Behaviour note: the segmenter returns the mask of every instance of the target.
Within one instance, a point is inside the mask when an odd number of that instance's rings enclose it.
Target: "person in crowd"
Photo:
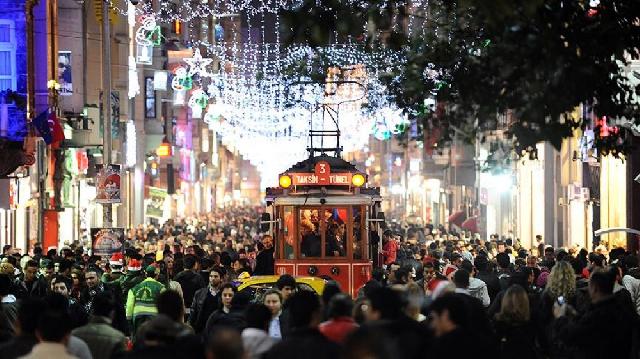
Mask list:
[[[401,289],[393,289],[386,287],[382,287],[371,291],[368,297],[369,303],[367,310],[365,312],[366,322],[356,332],[369,328],[374,327],[376,331],[382,331],[392,347],[399,357],[408,358],[422,358],[428,349],[430,344],[430,335],[423,324],[406,315],[406,300]]]
[[[388,266],[395,262],[396,262],[397,258],[398,244],[393,237],[393,232],[388,229],[383,232],[382,244],[382,248],[380,251],[383,257],[383,264]]]
[[[179,283],[182,289],[184,301],[187,308],[188,308],[187,313],[190,311],[195,293],[200,289],[205,287],[206,283],[201,276],[197,273],[199,264],[197,258],[193,255],[186,255],[183,260],[184,270],[175,276],[175,281]]]
[[[0,274],[0,339],[0,343],[5,342],[9,340],[16,335],[16,321],[18,314],[18,304],[15,296],[11,293],[12,285],[12,281],[10,276],[6,274]]]
[[[468,290],[470,295],[478,299],[482,302],[483,306],[488,307],[490,304],[490,299],[487,286],[485,282],[475,277],[477,273],[471,262],[471,261],[465,259],[460,263],[460,268],[466,270],[470,274]]]
[[[237,331],[229,329],[223,329],[216,332],[207,343],[206,354],[206,359],[246,359],[246,352],[245,352],[241,335]]]
[[[30,353],[22,357],[24,359],[48,359],[52,358],[61,359],[76,359],[76,357],[68,353],[66,345],[69,339],[71,329],[69,323],[69,318],[65,313],[57,311],[46,311],[38,320],[36,333],[39,343],[34,346]]]
[[[211,314],[207,322],[203,333],[205,338],[210,338],[215,331],[221,328],[229,328],[234,329],[240,332],[246,327],[246,319],[244,316],[244,312],[251,299],[246,292],[237,293],[236,289],[231,283],[227,283],[222,286],[221,295],[221,299],[222,307],[218,310]]]
[[[587,358],[627,358],[631,352],[638,325],[638,317],[632,307],[620,306],[613,294],[615,278],[611,271],[596,270],[591,274],[588,291],[591,301],[591,305],[582,316],[575,316],[569,304],[555,302],[553,308],[553,315],[555,319],[552,324],[554,336],[554,342],[560,342],[572,347],[575,352],[576,357]]]
[[[273,347],[266,353],[265,358],[269,359],[274,358],[282,359],[293,358],[320,359],[328,358],[332,359],[338,357],[338,346],[334,343],[330,341],[317,330],[322,316],[321,303],[318,297],[315,293],[308,291],[298,291],[287,300],[288,307],[290,311],[290,322],[289,322],[291,334]]]
[[[300,244],[300,248],[301,254],[305,257],[321,257],[321,240],[320,236],[316,232],[316,226],[311,222],[307,220],[301,223],[302,237]]]
[[[496,259],[498,266],[497,276],[500,283],[500,290],[506,290],[510,283],[510,279],[512,274],[511,265],[511,261],[507,253],[502,252],[496,255]]]
[[[46,310],[46,303],[42,298],[36,297],[29,297],[21,300],[17,315],[16,330],[16,335],[11,337],[7,342],[0,343],[0,352],[3,358],[14,359],[27,355],[38,342],[36,335],[37,326],[39,319]]]
[[[136,334],[136,341],[130,357],[134,358],[143,357],[174,357],[179,356],[187,358],[200,358],[204,357],[204,350],[201,344],[202,342],[201,337],[196,335],[190,327],[184,323],[184,303],[181,295],[177,291],[169,289],[159,294],[156,300],[157,315],[142,324]]]
[[[103,359],[118,358],[124,356],[126,348],[126,338],[123,333],[113,328],[111,324],[113,319],[116,304],[113,299],[111,294],[107,292],[100,292],[94,296],[93,301],[91,317],[89,323],[72,331],[72,334],[85,342],[88,346],[94,359]]]
[[[633,277],[633,273],[634,273],[638,266],[638,257],[633,255],[626,255],[623,260],[621,267],[622,271],[622,275],[621,282],[624,287],[630,294],[631,299],[638,315],[640,315],[640,278]]]
[[[86,286],[86,283],[84,274],[84,270],[81,268],[75,268],[71,270],[72,287],[73,285],[71,292],[70,297],[74,299],[80,303],[81,296]]]
[[[501,290],[500,281],[496,273],[490,270],[489,265],[489,261],[485,254],[478,254],[474,260],[474,265],[477,270],[475,277],[476,278],[483,281],[487,286],[490,302],[493,302],[496,296]]]
[[[51,292],[62,295],[68,302],[68,312],[71,322],[72,329],[86,324],[88,320],[88,314],[86,307],[77,302],[75,299],[70,297],[72,284],[72,280],[70,278],[60,275],[55,275],[51,281]]]
[[[45,297],[46,309],[49,311],[62,313],[68,321],[67,326],[68,324],[70,330],[76,329],[73,327],[86,324],[86,320],[84,323],[77,323],[69,316],[70,312],[69,299],[61,294],[57,293],[50,293]],[[67,342],[67,349],[69,353],[81,359],[92,359],[91,353],[86,343],[79,338],[73,335],[69,335]]]
[[[281,323],[282,308],[283,302],[283,297],[280,291],[276,289],[271,289],[264,293],[263,304],[269,309],[271,314],[271,318],[268,329],[268,333],[272,338],[279,339],[283,338],[282,328],[284,327]]]
[[[519,358],[536,359],[535,331],[535,327],[531,321],[529,301],[528,294],[524,288],[516,284],[508,288],[502,298],[500,311],[495,316],[493,321],[494,329],[498,343],[498,358],[503,359],[518,357]]]
[[[209,273],[209,284],[207,287],[199,289],[194,295],[189,315],[189,323],[196,333],[201,333],[204,329],[207,321],[210,316],[221,304],[221,296],[222,278],[225,277],[225,270],[221,267],[213,267]]]
[[[329,302],[329,320],[326,321],[320,324],[318,328],[320,332],[333,342],[340,344],[344,343],[346,336],[358,328],[358,326],[352,317],[353,307],[353,301],[349,295],[342,293],[340,293],[333,296]]]
[[[273,275],[275,270],[274,251],[274,245],[272,236],[268,235],[262,236],[262,245],[265,247],[258,254],[256,258],[256,263],[253,275]]]
[[[249,359],[260,359],[278,340],[271,336],[268,332],[272,316],[271,310],[263,304],[254,303],[248,306],[245,313],[247,323],[247,327],[242,331],[241,335],[244,349]]]
[[[428,353],[436,358],[443,357],[448,357],[454,347],[455,349],[456,357],[473,357],[480,353],[485,357],[489,358],[494,357],[491,352],[491,344],[478,335],[480,334],[471,329],[471,319],[469,314],[469,310],[463,295],[450,293],[437,298],[430,306],[431,324],[435,338],[434,342]]]
[[[33,260],[29,260],[25,265],[21,277],[21,290],[18,296],[21,297],[28,297],[33,296],[43,298],[47,294],[48,288],[47,280],[43,276],[39,275],[39,267],[37,262]]]
[[[155,304],[156,298],[165,290],[165,286],[156,280],[157,272],[156,267],[149,265],[145,270],[147,278],[132,288],[128,293],[126,305],[126,317],[129,323],[133,336],[136,333],[138,328],[146,321],[158,313]]]
[[[81,294],[80,299],[81,303],[84,305],[86,313],[91,313],[92,311],[93,298],[99,293],[103,292],[108,291],[105,285],[101,280],[102,275],[102,271],[98,268],[93,265],[86,270],[85,274],[86,286]]]

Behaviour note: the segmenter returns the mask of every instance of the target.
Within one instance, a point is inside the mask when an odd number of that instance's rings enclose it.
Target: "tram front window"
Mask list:
[[[319,233],[319,223],[317,220],[317,210],[304,210],[300,212],[299,228],[300,226],[300,252],[302,257],[321,257],[321,237]]]
[[[287,205],[284,209],[284,237],[283,235],[284,241],[283,247],[284,255],[284,259],[294,259],[294,247],[293,247],[295,240],[294,220],[293,207]]]
[[[325,209],[324,217],[326,225],[325,238],[325,256],[330,257],[344,257],[346,255],[347,211],[345,208],[334,208],[332,209]]]

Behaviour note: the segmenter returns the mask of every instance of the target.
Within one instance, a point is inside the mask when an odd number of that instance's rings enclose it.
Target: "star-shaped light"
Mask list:
[[[210,58],[203,58],[200,53],[200,50],[196,48],[193,57],[189,58],[184,58],[184,60],[189,66],[189,70],[188,74],[191,76],[198,74],[202,77],[210,77],[213,75],[206,70],[206,67],[214,60]]]

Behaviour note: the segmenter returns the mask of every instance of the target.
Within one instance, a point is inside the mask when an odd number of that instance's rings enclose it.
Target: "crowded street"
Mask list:
[[[432,358],[551,359],[640,359],[640,1],[636,0],[322,0],[0,0],[0,359],[405,359]]]

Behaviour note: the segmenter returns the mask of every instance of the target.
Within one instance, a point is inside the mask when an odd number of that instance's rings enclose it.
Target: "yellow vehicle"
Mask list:
[[[250,277],[241,275],[235,282],[236,283],[238,292],[246,291],[254,298],[259,301],[264,293],[268,290],[275,287],[279,276],[277,275],[254,276]],[[304,276],[297,276],[299,277],[294,277],[296,281],[297,290],[304,290],[313,291],[317,294],[322,295],[326,281],[323,279],[318,277]]]

